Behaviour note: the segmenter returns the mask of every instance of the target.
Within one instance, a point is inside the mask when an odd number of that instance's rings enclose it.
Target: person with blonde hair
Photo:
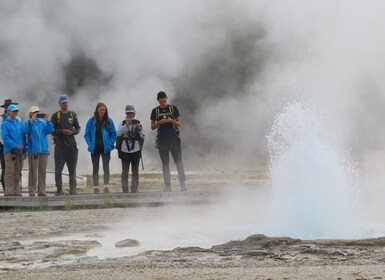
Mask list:
[[[104,177],[104,193],[109,193],[109,186],[110,174],[109,165],[111,156],[110,155],[111,151],[115,149],[115,143],[117,135],[113,120],[109,116],[107,106],[102,102],[98,102],[93,116],[87,121],[84,138],[88,146],[88,150],[91,154],[93,169],[93,179],[94,193],[99,193],[99,165],[100,157],[102,157]]]
[[[24,125],[23,131],[27,136],[28,149],[27,150],[28,155],[29,171],[28,182],[29,196],[35,196],[37,191],[37,196],[46,196],[45,189],[46,191],[46,172],[49,154],[48,139],[48,135],[54,133],[54,128],[46,113],[40,113],[40,109],[36,106],[31,106],[29,110],[29,120],[26,121]]]

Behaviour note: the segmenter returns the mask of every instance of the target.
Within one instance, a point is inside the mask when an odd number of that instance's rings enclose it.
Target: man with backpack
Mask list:
[[[76,194],[76,169],[78,157],[78,152],[77,143],[75,137],[80,131],[80,126],[75,112],[69,110],[68,107],[69,99],[67,95],[61,95],[58,102],[60,106],[60,110],[54,113],[51,118],[51,121],[54,127],[54,132],[53,134],[55,146],[54,150],[55,168],[55,179],[57,190],[56,195],[64,195],[62,177],[62,171],[66,163],[68,168],[69,178],[70,195]]]
[[[119,158],[121,159],[122,167],[121,182],[122,180],[122,188],[124,193],[128,193],[128,176],[130,165],[131,165],[132,174],[131,187],[131,192],[134,193],[138,192],[139,178],[139,163],[142,155],[141,154],[143,143],[145,136],[143,128],[139,120],[135,119],[136,112],[133,105],[127,105],[125,109],[126,118],[119,126],[117,133],[118,138],[116,143],[116,147],[118,151]]]
[[[162,163],[163,167],[163,172],[165,187],[165,191],[171,191],[171,181],[169,163],[169,153],[171,153],[177,168],[179,181],[182,191],[188,191],[185,182],[186,181],[183,163],[182,162],[181,141],[179,135],[179,129],[181,125],[180,113],[177,107],[173,105],[169,105],[167,102],[167,94],[161,90],[157,95],[157,99],[159,106],[153,109],[151,113],[151,129],[153,130],[157,129],[157,145]]]

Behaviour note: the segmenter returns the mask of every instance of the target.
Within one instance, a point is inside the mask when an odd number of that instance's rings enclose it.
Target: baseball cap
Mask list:
[[[19,111],[19,107],[15,104],[10,104],[12,105],[9,105],[7,110],[12,112],[17,111]]]
[[[126,113],[135,113],[136,111],[135,112],[135,107],[132,105],[126,105],[125,110]]]
[[[41,110],[36,106],[31,106],[29,109],[29,113],[33,113],[38,112]]]
[[[59,104],[66,103],[70,102],[69,101],[69,99],[67,95],[60,95],[59,100]]]

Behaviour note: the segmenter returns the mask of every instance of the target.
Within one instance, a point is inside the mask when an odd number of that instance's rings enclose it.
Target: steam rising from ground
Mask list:
[[[149,113],[156,104],[156,91],[163,90],[169,93],[171,102],[180,107],[183,122],[182,137],[186,164],[222,162],[254,164],[266,162],[268,157],[265,138],[277,113],[290,101],[324,104],[330,116],[344,129],[341,140],[342,144],[350,147],[368,181],[379,174],[373,174],[374,167],[383,162],[385,157],[384,141],[385,129],[379,122],[385,113],[384,100],[384,39],[385,28],[382,12],[385,4],[381,1],[371,1],[370,5],[361,1],[323,1],[318,3],[298,0],[272,2],[260,0],[222,1],[108,1],[103,0],[63,1],[33,0],[29,1],[1,0],[0,5],[0,83],[2,100],[10,97],[20,102],[23,116],[30,105],[38,105],[45,111],[51,113],[58,109],[57,97],[64,90],[71,94],[71,108],[78,112],[83,129],[93,112],[97,101],[105,101],[116,124],[124,115],[124,104],[131,103],[137,106],[138,118],[142,120],[148,133],[145,149],[145,161],[147,169],[155,162],[154,135],[149,128]],[[78,138],[81,153],[78,172],[92,172],[88,168],[90,160],[81,134]],[[113,156],[113,171],[119,171],[119,160]]]

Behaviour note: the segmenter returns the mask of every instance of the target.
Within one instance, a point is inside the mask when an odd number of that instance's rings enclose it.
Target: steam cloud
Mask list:
[[[118,123],[124,116],[124,105],[133,103],[147,131],[145,159],[156,156],[153,141],[155,133],[150,131],[149,118],[151,109],[156,106],[155,96],[160,89],[169,93],[170,101],[180,107],[183,123],[182,136],[185,162],[193,164],[197,162],[214,163],[218,160],[251,164],[266,162],[268,155],[265,136],[271,127],[275,115],[289,101],[310,101],[329,110],[334,128],[341,129],[346,146],[351,148],[355,157],[365,166],[384,160],[384,142],[385,126],[378,124],[385,114],[384,97],[384,49],[383,1],[371,1],[370,5],[361,1],[278,1],[178,1],[174,0],[146,1],[111,1],[99,0],[67,1],[32,0],[28,1],[0,0],[0,82],[2,99],[11,98],[19,102],[24,113],[32,105],[38,105],[45,111],[52,113],[58,109],[57,98],[63,89],[71,94],[71,109],[77,111],[83,128],[99,100],[107,103],[112,118]],[[80,156],[79,171],[86,171],[90,161],[82,137],[78,137],[79,148],[85,156]],[[115,166],[118,171],[119,162],[116,157]]]

